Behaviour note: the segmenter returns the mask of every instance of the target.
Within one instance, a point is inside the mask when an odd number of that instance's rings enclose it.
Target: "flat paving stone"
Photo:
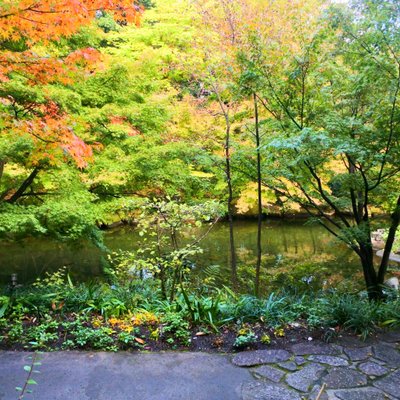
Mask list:
[[[245,383],[242,388],[242,399],[245,400],[301,400],[300,395],[296,392],[292,390],[276,385],[272,385],[260,382]]]
[[[254,374],[258,377],[266,378],[267,379],[271,381],[276,383],[280,381],[285,374],[286,373],[278,369],[267,365],[263,365],[263,366],[257,368],[253,370]]]
[[[386,400],[385,394],[381,391],[373,388],[361,388],[357,389],[351,389],[335,391],[334,393],[337,398],[341,400]]]
[[[368,362],[362,363],[358,366],[359,370],[367,375],[372,376],[380,376],[384,375],[388,372],[389,372],[388,368],[385,367],[376,363],[372,362]]]
[[[294,359],[294,362],[298,365],[300,366],[306,363],[307,361],[304,357],[300,356],[296,356]]]
[[[341,354],[339,350],[333,346],[329,344],[317,343],[299,343],[292,346],[292,352],[296,355],[301,355],[299,356],[308,355],[336,355]]]
[[[345,348],[361,348],[369,346],[375,343],[376,341],[370,338],[368,338],[364,341],[357,337],[351,336],[344,336],[346,337],[341,337],[335,342],[338,344],[344,347]]]
[[[278,366],[285,369],[285,370],[292,371],[292,372],[297,371],[298,367],[296,363],[292,361],[286,361],[288,362],[283,362],[278,364]]]
[[[254,351],[248,351],[239,353],[233,357],[232,361],[234,365],[242,367],[249,367],[264,364],[276,363],[286,361],[291,357],[290,353],[285,350],[258,350]]]
[[[241,400],[242,383],[254,381],[249,370],[232,366],[229,356],[203,353],[178,352],[154,353],[68,352],[62,351],[42,354],[39,369],[41,373],[34,376],[39,385],[32,385],[33,395],[26,396],[26,400],[145,400]],[[33,353],[21,352],[0,352],[0,400],[12,400],[18,398],[14,387],[24,385],[27,373],[23,367],[31,362],[28,358]]]
[[[396,398],[400,398],[400,370],[398,370],[384,377],[373,382],[373,385],[378,388],[387,393],[395,397]]]
[[[394,331],[392,332],[386,332],[378,335],[378,339],[381,341],[387,342],[390,343],[400,343],[400,331]]]
[[[359,361],[364,360],[371,356],[372,356],[372,348],[369,346],[365,347],[355,348],[344,348],[344,353],[348,356],[351,361]]]
[[[308,359],[308,360],[319,363],[331,365],[329,366],[348,366],[349,362],[346,360],[340,357],[335,356],[317,355],[311,355]]]
[[[287,384],[296,389],[303,392],[307,392],[315,383],[321,376],[326,368],[318,364],[310,363],[305,366],[299,371],[286,375],[286,380]]]
[[[367,360],[370,362],[372,362],[376,364],[384,366],[385,364],[385,362],[381,360],[371,357]]]
[[[379,343],[373,346],[373,352],[375,357],[383,361],[388,365],[392,367],[400,367],[400,352],[392,346],[384,343]]]
[[[355,370],[344,367],[336,367],[332,368],[324,378],[324,381],[329,389],[354,388],[358,386],[365,385],[367,384],[367,379],[365,375]]]
[[[320,385],[315,385],[310,393],[307,398],[307,400],[315,400],[319,394],[320,391],[322,386]],[[320,394],[319,400],[330,400],[328,395],[325,389],[324,390],[321,395]]]

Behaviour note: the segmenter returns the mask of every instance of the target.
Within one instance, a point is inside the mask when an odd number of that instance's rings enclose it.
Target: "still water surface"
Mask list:
[[[72,247],[49,240],[33,238],[18,244],[5,242],[0,242],[0,281],[4,283],[9,282],[11,273],[17,273],[19,282],[30,282],[47,272],[55,271],[62,266],[67,266],[74,280],[85,280],[101,276],[105,254],[92,245],[85,243],[78,247]],[[331,235],[320,226],[308,224],[303,221],[273,220],[265,220],[263,224],[263,249],[268,263],[273,263],[277,257],[287,263],[301,261],[315,263],[322,263],[332,269],[332,274],[340,274],[348,277],[358,269],[358,262],[351,251],[341,244],[332,239]],[[196,269],[200,271],[205,265],[219,265],[228,277],[229,248],[228,231],[228,223],[218,223],[201,243],[204,253],[196,259]],[[239,264],[248,265],[254,264],[255,257],[257,225],[256,221],[236,221],[235,226],[235,237]],[[120,249],[127,250],[137,248],[140,244],[140,238],[136,230],[125,228],[113,231],[105,232],[105,244],[112,251]]]

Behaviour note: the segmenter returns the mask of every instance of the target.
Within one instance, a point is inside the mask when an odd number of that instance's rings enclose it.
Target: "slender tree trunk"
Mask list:
[[[5,160],[0,160],[0,182],[1,180],[3,175],[5,163]]]
[[[0,183],[3,176],[5,164],[5,160],[0,160]],[[5,189],[1,194],[0,192],[0,202],[2,202],[9,192],[9,189]]]
[[[227,120],[226,126],[225,149],[226,175],[228,190],[228,199],[227,203],[228,209],[229,233],[230,251],[231,277],[233,289],[237,289],[238,284],[237,279],[237,264],[235,244],[234,236],[233,213],[233,192],[231,176],[230,153],[230,124]]]
[[[227,208],[228,213],[229,231],[230,255],[231,277],[232,287],[236,290],[238,285],[237,272],[237,264],[234,234],[233,213],[234,215],[233,204],[233,195],[232,178],[230,158],[231,154],[231,145],[230,141],[231,137],[231,125],[229,115],[229,105],[226,105],[221,98],[219,90],[215,83],[211,83],[212,89],[217,97],[220,108],[225,120],[225,143],[224,147],[225,153],[225,171],[228,190]]]
[[[163,300],[167,300],[167,295],[166,282],[165,273],[165,269],[163,265],[160,265],[160,270],[159,275],[160,281],[161,295]]]
[[[378,282],[381,286],[384,283],[385,275],[386,274],[389,260],[396,234],[397,229],[400,223],[400,197],[399,195],[396,205],[395,209],[391,216],[392,222],[389,231],[388,236],[386,241],[383,255],[379,269],[378,278]]]
[[[255,137],[256,141],[257,163],[257,197],[258,209],[257,242],[257,258],[256,265],[255,288],[255,295],[259,297],[260,291],[260,276],[261,264],[262,248],[261,244],[262,234],[262,189],[261,166],[260,141],[259,123],[259,119],[257,99],[255,92],[253,95],[254,108],[255,122]]]
[[[35,167],[34,169],[21,185],[17,191],[6,201],[10,203],[15,203],[24,193],[28,187],[32,184],[35,178],[39,172],[39,168]]]
[[[170,291],[169,301],[171,302],[174,300],[175,294],[175,290],[179,277],[180,271],[180,267],[176,266],[173,274],[173,278]]]
[[[159,265],[160,269],[159,275],[161,290],[161,292],[163,300],[167,300],[166,278],[165,273],[165,269],[161,262],[161,264]],[[157,249],[158,257],[161,258],[162,256],[161,246],[160,242],[161,238],[160,229],[160,222],[158,216],[156,220],[157,232]]]

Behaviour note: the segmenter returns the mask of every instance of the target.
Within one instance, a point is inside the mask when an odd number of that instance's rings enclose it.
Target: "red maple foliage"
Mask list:
[[[0,86],[10,81],[15,74],[23,76],[27,85],[34,87],[54,83],[65,85],[72,84],[76,78],[93,68],[93,64],[99,61],[100,55],[97,50],[90,48],[76,50],[62,58],[49,55],[44,56],[35,52],[35,45],[44,45],[72,35],[82,27],[91,23],[99,11],[106,12],[114,16],[117,20],[139,25],[142,9],[132,1],[122,0],[117,2],[106,0],[3,0],[0,4],[0,43],[24,43],[24,51],[11,51],[12,46],[0,46]],[[60,109],[55,102],[47,98],[44,103],[28,102],[22,106],[5,90],[1,96],[1,103],[14,111],[10,113],[4,113],[0,116],[4,120],[2,135],[30,135],[35,144],[35,150],[30,155],[26,165],[37,165],[44,162],[55,163],[67,156],[71,157],[79,168],[84,168],[93,156],[93,144],[88,144],[75,133],[70,116]]]

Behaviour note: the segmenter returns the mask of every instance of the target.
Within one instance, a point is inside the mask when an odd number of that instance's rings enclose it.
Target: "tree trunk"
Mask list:
[[[383,295],[381,286],[378,281],[378,277],[375,270],[373,260],[373,252],[372,247],[365,244],[360,244],[359,255],[361,262],[369,299],[372,300],[377,300],[382,299]]]
[[[225,148],[226,174],[228,190],[228,200],[227,202],[228,210],[229,232],[230,250],[231,278],[233,288],[236,289],[238,284],[237,279],[237,265],[235,243],[234,237],[233,214],[233,192],[231,176],[230,155],[230,126],[227,122],[226,133]]]
[[[225,143],[224,147],[225,153],[225,171],[228,190],[227,208],[228,210],[229,234],[230,250],[231,279],[233,288],[236,290],[238,285],[237,274],[237,265],[235,243],[234,237],[233,214],[233,193],[231,168],[230,159],[230,143],[231,127],[229,115],[229,105],[225,104],[221,98],[217,87],[215,84],[211,83],[213,90],[217,97],[220,108],[225,120]]]
[[[160,270],[159,275],[161,290],[162,299],[165,300],[167,300],[167,293],[166,284],[165,269],[163,265],[160,265]]]
[[[28,187],[32,184],[35,178],[39,172],[39,168],[35,167],[34,169],[21,185],[17,191],[6,201],[10,203],[15,203],[24,193]]]
[[[378,277],[378,282],[381,286],[384,283],[385,275],[386,274],[389,260],[396,234],[397,229],[400,223],[400,197],[399,195],[396,205],[395,209],[391,217],[392,221],[389,231],[387,239],[385,245],[384,251],[379,270]]]
[[[3,175],[5,163],[5,160],[0,160],[0,182],[1,180]]]
[[[262,249],[261,245],[262,227],[262,189],[261,166],[260,143],[259,120],[257,100],[256,94],[254,92],[253,96],[255,121],[255,137],[256,141],[257,163],[257,193],[258,197],[257,201],[258,207],[257,243],[257,258],[256,265],[255,288],[255,294],[258,298],[260,291],[260,277],[261,263]]]

